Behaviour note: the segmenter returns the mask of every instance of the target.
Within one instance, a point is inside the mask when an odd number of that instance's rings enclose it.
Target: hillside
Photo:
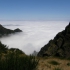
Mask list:
[[[66,59],[64,59],[53,57],[43,57],[45,58],[40,57],[39,60],[38,67],[37,65],[37,70],[70,70],[70,60]]]
[[[30,55],[31,56],[28,56],[21,50],[17,48],[10,48],[10,49],[5,45],[0,42],[0,70],[35,70],[37,66],[38,62],[38,61],[35,57]]]
[[[38,56],[43,56],[41,57],[48,56],[56,56],[61,57],[70,58],[70,23],[64,28],[66,29],[60,32],[55,36],[53,40],[50,40],[48,44],[47,44],[43,47],[41,49],[38,54]]]
[[[0,24],[0,37],[6,35],[17,32],[21,32],[23,31],[18,28],[14,30],[8,29],[4,27]]]

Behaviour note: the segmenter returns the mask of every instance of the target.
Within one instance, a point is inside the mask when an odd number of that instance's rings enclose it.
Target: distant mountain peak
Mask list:
[[[18,28],[14,30],[8,29],[4,27],[0,24],[0,37],[4,36],[5,35],[11,34],[17,32],[21,32],[23,31]]]

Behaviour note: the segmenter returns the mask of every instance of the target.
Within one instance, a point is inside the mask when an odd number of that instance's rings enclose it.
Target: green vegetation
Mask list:
[[[47,62],[53,65],[59,65],[61,63],[57,63],[59,62],[52,60],[54,61]]]
[[[12,53],[11,52],[9,53],[8,54],[3,56],[2,54],[2,58],[0,60],[0,70],[34,70],[36,67],[38,63],[38,60],[34,59],[36,58],[32,56],[19,56],[18,54]]]
[[[67,63],[68,66],[70,66],[70,63]]]
[[[5,45],[0,42],[0,70],[35,70],[38,63],[38,61],[35,57],[30,55],[31,56],[26,56],[21,50],[14,48],[8,49],[6,45]]]
[[[63,70],[60,68],[56,68],[53,70]]]
[[[7,53],[8,47],[0,42],[0,53]]]
[[[20,54],[25,54],[23,51],[17,48],[10,48],[9,51],[14,52]]]

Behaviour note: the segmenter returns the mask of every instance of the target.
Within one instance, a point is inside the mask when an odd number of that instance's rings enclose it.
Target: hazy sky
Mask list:
[[[0,0],[0,20],[70,20],[70,0]]]

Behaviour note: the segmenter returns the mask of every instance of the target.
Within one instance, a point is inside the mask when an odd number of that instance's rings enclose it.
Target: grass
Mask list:
[[[53,65],[57,65],[61,64],[56,61],[52,60],[52,61],[47,62]]]
[[[21,56],[21,57],[16,53],[9,53],[7,54],[1,58],[0,59],[0,70],[35,70],[38,63],[38,61],[35,57],[30,55],[31,56]]]
[[[61,60],[60,58],[52,57],[48,57],[48,59],[41,58],[39,61],[38,70],[43,70],[41,69],[46,70],[70,70],[70,60],[65,59]],[[56,61],[58,63],[55,63]],[[55,62],[53,62],[54,60]]]
[[[56,68],[53,70],[63,70],[60,68]]]
[[[67,63],[68,66],[70,66],[70,63]]]
[[[36,57],[30,55],[30,56],[25,55],[22,51],[17,48],[14,48],[8,49],[6,45],[5,45],[0,42],[0,70],[36,70],[37,66],[37,65],[39,61]]]

